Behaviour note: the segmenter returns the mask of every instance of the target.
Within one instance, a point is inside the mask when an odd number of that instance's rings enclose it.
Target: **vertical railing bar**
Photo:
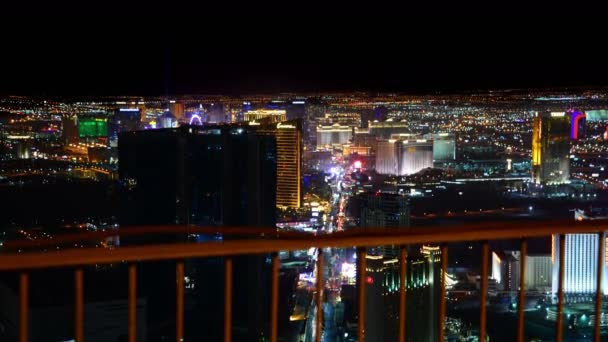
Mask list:
[[[556,325],[556,342],[563,342],[563,317],[564,295],[564,291],[563,286],[565,275],[565,243],[566,241],[564,233],[559,236],[559,264],[558,287],[558,303]]]
[[[226,256],[225,261],[225,288],[224,311],[224,342],[231,342],[232,324],[232,298],[233,276],[233,265],[232,258]]]
[[[137,328],[137,319],[136,315],[137,307],[137,271],[135,263],[130,263],[128,267],[129,290],[128,295],[129,306],[128,307],[129,327],[128,336],[129,342],[136,342],[137,338],[136,334]]]
[[[25,272],[21,272],[19,278],[19,339],[20,342],[28,342],[28,334],[29,330],[28,326],[29,322],[29,275]]]
[[[488,241],[484,241],[482,248],[482,256],[481,275],[480,298],[480,322],[479,341],[484,342],[486,341],[486,308],[488,288],[488,267],[489,245]]]
[[[317,264],[317,268],[316,291],[316,303],[317,311],[315,333],[315,342],[321,342],[323,315],[322,295],[323,289],[323,255],[322,248],[318,248]]]
[[[598,235],[598,242],[597,269],[597,282],[596,287],[595,310],[594,335],[594,342],[600,342],[601,338],[601,332],[600,327],[603,290],[602,288],[603,278],[603,271],[605,260],[604,261],[605,249],[605,233],[601,231]]]
[[[176,262],[176,342],[182,342],[184,339],[184,278],[185,274],[184,269],[184,262],[185,261],[181,260]]]
[[[448,256],[448,249],[447,244],[442,244],[441,249],[441,274],[440,291],[439,326],[439,341],[444,342],[445,338],[445,334],[444,331],[445,327],[446,307],[446,282],[447,278]]]
[[[517,306],[518,312],[517,330],[518,336],[518,342],[524,342],[524,320],[525,292],[525,274],[526,270],[527,248],[527,241],[525,238],[521,240],[520,263],[520,279],[518,297],[518,302]]]
[[[75,298],[74,296],[75,304],[74,326],[75,328],[75,342],[83,342],[84,338],[84,326],[83,328],[84,320],[84,288],[83,269],[78,267],[75,271]]]
[[[399,342],[405,342],[406,338],[406,285],[407,263],[407,251],[406,246],[400,246],[400,255],[399,259],[400,269],[400,284],[399,293],[400,297],[399,306]]]
[[[357,249],[357,260],[359,264],[357,268],[358,278],[358,337],[357,342],[364,342],[365,328],[365,297],[366,275],[366,249],[362,247]]]
[[[277,342],[278,330],[278,312],[279,290],[279,276],[280,262],[278,254],[276,252],[272,254],[272,280],[271,278],[272,286],[271,309],[271,327],[270,342]]]

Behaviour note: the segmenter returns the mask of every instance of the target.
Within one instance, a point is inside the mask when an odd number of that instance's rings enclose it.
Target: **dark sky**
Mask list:
[[[343,90],[394,91],[418,93],[518,87],[608,86],[608,66],[602,51],[602,40],[586,33],[572,31],[570,27],[539,22],[530,26],[514,18],[493,25],[491,20],[477,21],[472,18],[444,20],[440,16],[417,21],[388,17],[320,20],[310,17],[289,18],[255,17],[252,21],[229,17],[210,22],[205,16],[176,23],[157,18],[122,18],[100,17],[74,23],[63,20],[12,24],[0,48],[0,93],[32,95],[152,95],[206,93],[306,92]]]

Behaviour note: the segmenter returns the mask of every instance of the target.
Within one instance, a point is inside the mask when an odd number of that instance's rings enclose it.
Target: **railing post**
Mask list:
[[[136,264],[132,263],[128,266],[129,285],[128,283],[129,288],[128,297],[129,305],[128,309],[129,325],[129,330],[128,335],[129,342],[136,342],[137,338],[137,320],[136,316],[137,304],[137,289],[136,291],[137,281]]]
[[[27,272],[22,272],[19,277],[19,342],[28,342],[28,334],[29,330],[28,326],[29,322],[29,276]]]
[[[556,342],[563,342],[563,317],[564,295],[564,291],[563,286],[565,275],[565,247],[566,239],[564,233],[559,236],[559,263],[558,286],[558,304],[556,324]]]
[[[358,277],[358,319],[358,342],[363,342],[365,333],[365,297],[366,275],[366,248],[360,246],[357,250],[357,257],[358,265],[357,269]]]
[[[399,306],[399,342],[405,342],[406,338],[406,287],[407,265],[407,251],[406,246],[400,246],[400,255],[399,259],[400,269],[400,284],[399,293],[400,297]]]
[[[518,342],[524,342],[524,320],[525,292],[525,275],[526,269],[527,247],[527,241],[525,238],[521,240],[520,263],[520,277],[518,297],[518,302],[517,306],[518,312],[517,330],[518,338]]]
[[[317,265],[316,293],[315,297],[317,310],[315,333],[315,342],[321,342],[322,327],[323,317],[323,304],[322,300],[323,286],[323,253],[322,248],[318,248]]]
[[[601,328],[600,330],[601,322],[601,315],[602,307],[603,291],[602,287],[603,281],[603,275],[604,263],[607,261],[604,259],[605,251],[605,243],[606,237],[604,232],[600,232],[598,235],[598,244],[597,251],[598,249],[597,262],[597,280],[596,287],[595,310],[594,335],[594,342],[600,342],[601,338]]]
[[[233,271],[233,265],[231,257],[225,257],[225,294],[224,305],[225,303],[224,312],[224,342],[231,342],[232,324],[232,303]]]
[[[83,342],[84,338],[84,329],[83,325],[84,315],[84,294],[83,273],[83,269],[78,267],[75,271],[75,314],[74,318],[75,334],[75,342]]]
[[[486,308],[488,288],[488,264],[489,246],[488,241],[484,241],[482,248],[482,256],[480,294],[480,323],[479,342],[486,342]]]
[[[440,314],[439,321],[439,341],[444,342],[445,338],[445,332],[446,306],[446,282],[447,278],[448,258],[448,246],[444,243],[441,247],[441,271],[440,294],[440,306],[439,310]]]
[[[278,313],[279,291],[279,276],[280,262],[279,258],[278,253],[274,252],[272,255],[272,278],[271,280],[272,284],[271,307],[271,325],[270,342],[277,342],[278,330]]]
[[[176,262],[176,342],[182,342],[184,339],[184,278],[185,274],[184,269],[184,262],[185,261],[181,260]]]

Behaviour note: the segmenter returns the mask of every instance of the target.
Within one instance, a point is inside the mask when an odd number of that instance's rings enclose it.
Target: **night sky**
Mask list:
[[[189,25],[179,25],[161,20],[127,20],[128,24],[108,18],[97,18],[90,23],[48,22],[36,23],[33,31],[14,24],[2,44],[0,94],[45,95],[124,95],[231,94],[285,92],[350,91],[354,90],[426,93],[509,88],[540,87],[608,86],[608,65],[602,56],[600,41],[564,26],[541,23],[532,27],[518,25],[506,27],[501,25],[484,26],[484,22],[467,21],[468,25],[460,26],[452,20],[444,23],[441,17],[404,24],[390,18],[338,20],[325,25],[312,18],[283,19],[259,18],[241,22],[235,18],[210,22],[202,17],[195,21],[187,19]],[[510,20],[510,24],[519,24],[518,20]],[[244,24],[239,29],[234,22]]]

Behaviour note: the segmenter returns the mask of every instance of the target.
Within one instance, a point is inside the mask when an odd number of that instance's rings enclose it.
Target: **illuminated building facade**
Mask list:
[[[393,135],[397,134],[401,134],[410,132],[409,125],[406,121],[394,121],[393,119],[389,119],[383,122],[376,120],[370,121],[368,126],[369,128],[369,134],[377,137],[381,139],[389,139]]]
[[[184,104],[180,102],[173,100],[172,99],[169,103],[169,110],[178,121],[182,121],[184,119],[185,111]]]
[[[378,138],[370,134],[369,133],[368,129],[359,129],[355,128],[353,139],[353,146],[362,147],[370,147],[370,154],[375,154],[377,149],[378,142]]]
[[[382,140],[377,142],[376,165],[376,172],[380,174],[396,174],[397,170],[397,160],[396,147],[395,140]]]
[[[348,155],[355,154],[363,156],[369,156],[372,154],[371,149],[371,147],[365,146],[356,146],[349,144],[345,144],[343,147],[343,155]]]
[[[79,137],[82,138],[89,138],[108,137],[108,122],[107,118],[87,117],[80,118],[78,123]]]
[[[159,118],[159,124],[160,124],[159,128],[174,128],[178,126],[178,122],[175,116],[169,111],[164,112]]]
[[[532,255],[528,254],[526,258],[525,279],[525,289],[528,290],[534,289],[542,291],[552,288],[552,272],[551,255]]]
[[[534,183],[543,185],[562,184],[569,182],[570,166],[569,162],[570,146],[570,130],[571,132],[570,117],[565,112],[537,113],[533,123],[532,148],[532,176]]]
[[[401,159],[399,164],[398,175],[407,175],[416,173],[426,168],[433,168],[433,140],[417,139],[419,140],[405,140],[401,142],[401,154],[400,152]]]
[[[340,146],[349,142],[353,135],[353,128],[348,126],[343,126],[337,123],[330,126],[317,126],[317,149],[321,149],[330,148],[334,146]]]
[[[441,251],[439,247],[423,246],[419,250],[413,249],[408,249],[406,281],[407,295],[406,317],[416,317],[417,319],[406,320],[406,328],[408,340],[415,341],[438,341],[438,334],[439,320],[437,319],[440,305],[441,278]],[[400,286],[399,267],[398,258],[368,254],[366,258],[367,268],[365,296],[367,311],[375,313],[366,318],[365,334],[366,339],[374,341],[393,341],[398,339],[399,290]],[[454,285],[454,281],[448,274],[446,284],[447,289]]]
[[[433,160],[436,162],[441,162],[454,161],[456,157],[456,142],[454,134],[446,133],[439,133],[437,134],[431,134],[425,135],[425,138],[433,140]]]
[[[595,294],[597,282],[598,240],[599,236],[596,234],[565,234],[565,258],[564,263],[565,267],[564,282],[564,293],[569,294]],[[560,239],[559,235],[552,235],[552,251],[551,255],[552,267],[552,291],[554,295],[557,294],[558,288],[560,245]],[[607,278],[608,266],[608,258],[605,247],[607,239],[604,244],[603,252],[603,269],[602,290],[604,295],[608,294]]]
[[[302,119],[297,119],[270,125],[265,125],[259,126],[257,132],[264,135],[272,135],[276,138],[277,175],[276,206],[286,208],[300,208],[302,199],[301,186],[302,153],[303,149],[302,128]]]
[[[379,174],[396,175],[400,176],[414,174],[424,169],[433,167],[433,141],[424,139],[391,139],[378,141],[378,149],[376,155],[376,170]]]
[[[77,114],[71,113],[63,113],[61,119],[62,117],[62,139],[65,145],[72,144],[77,144],[79,141],[78,118]]]
[[[262,121],[265,123],[275,123],[282,122],[287,120],[286,115],[286,110],[278,109],[261,109],[257,110],[250,110],[244,113],[244,121]]]
[[[520,272],[520,254],[518,251],[500,252],[496,251],[492,253],[492,277],[496,282],[498,289],[504,291],[517,291],[519,286]]]
[[[344,126],[357,127],[361,127],[361,114],[354,112],[337,112],[333,113],[326,113],[324,117],[317,119],[317,124],[327,126],[337,124]]]
[[[492,253],[492,278],[496,281],[498,289],[508,291],[518,291],[521,273],[520,267],[521,257],[520,251],[502,252],[496,251]],[[529,255],[526,256],[525,283],[525,290],[534,290],[545,291],[551,288],[552,274],[551,255]]]

